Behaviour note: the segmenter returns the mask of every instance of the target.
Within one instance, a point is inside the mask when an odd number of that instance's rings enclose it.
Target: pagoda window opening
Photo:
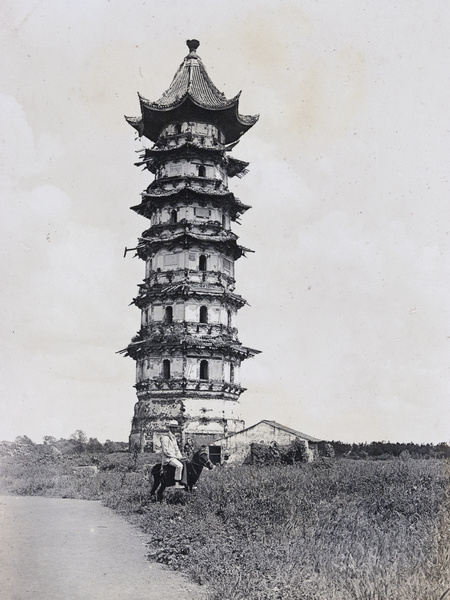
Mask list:
[[[170,379],[171,377],[171,363],[169,359],[164,359],[162,365],[162,375],[164,379]]]
[[[152,270],[152,260],[151,258],[147,260],[146,267],[146,278],[148,278],[149,277]]]
[[[222,226],[225,230],[226,228],[226,217],[225,213],[222,213]]]
[[[200,363],[200,379],[203,380],[208,380],[209,378],[209,365],[207,360],[201,360]]]
[[[198,168],[198,176],[201,177],[205,177],[206,175],[206,167],[203,165],[199,165]]]
[[[203,254],[199,256],[199,270],[202,271],[206,271],[207,269],[207,259],[206,255],[203,255]]]
[[[208,310],[207,306],[201,306],[200,309],[200,317],[199,322],[202,323],[208,323]]]
[[[195,210],[195,216],[201,218],[209,218],[211,215],[211,210],[207,208],[200,207],[196,207]]]
[[[230,329],[232,325],[232,315],[231,310],[228,310],[227,313],[227,325]]]
[[[226,272],[231,273],[232,262],[229,260],[225,258],[223,258],[223,267]]]
[[[234,365],[232,364],[230,364],[230,382],[233,383],[234,383],[234,378],[235,374]]]
[[[174,127],[174,131],[175,135],[177,135],[181,134],[182,130],[181,128],[181,124],[175,124]]]
[[[171,211],[170,216],[170,223],[172,224],[176,224],[177,222],[178,214],[176,209],[175,209]]]
[[[165,306],[164,322],[167,324],[172,324],[173,320],[173,307],[171,306],[167,306],[166,308]]]

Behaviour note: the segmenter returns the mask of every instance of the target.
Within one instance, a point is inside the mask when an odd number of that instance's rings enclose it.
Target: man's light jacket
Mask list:
[[[170,459],[174,458],[181,459],[182,455],[179,449],[175,436],[170,432],[161,436],[160,440],[161,444],[161,448],[162,464],[165,465],[169,463]]]

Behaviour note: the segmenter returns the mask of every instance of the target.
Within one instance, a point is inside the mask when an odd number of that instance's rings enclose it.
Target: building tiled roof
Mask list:
[[[220,109],[229,107],[236,103],[240,94],[229,100],[215,86],[207,73],[202,61],[194,49],[186,57],[179,67],[174,77],[170,86],[157,102],[150,102],[142,98],[142,100],[147,107],[161,109],[165,109],[173,107],[180,103],[187,94],[198,105],[208,109],[212,109],[216,108]]]
[[[243,115],[239,114],[238,107],[240,93],[228,100],[214,85],[196,51],[198,42],[192,46],[191,39],[188,43],[190,51],[178,69],[169,87],[157,101],[153,102],[148,100],[139,94],[142,117],[125,117],[128,123],[134,127],[140,135],[156,141],[160,132],[165,125],[175,119],[181,118],[182,114],[194,116],[200,111],[206,110],[211,115],[211,121],[216,123],[224,131],[227,143],[234,142],[258,120],[259,116]],[[180,113],[179,109],[183,105],[185,109],[184,113]],[[187,107],[190,102],[194,109]],[[222,116],[213,113],[221,112]]]
[[[315,438],[306,434],[283,425],[271,420],[263,420],[259,422],[242,430],[228,435],[220,439],[227,439],[231,437],[237,436],[243,432],[253,429],[262,423],[268,424],[277,429],[279,429],[291,434],[302,439],[312,442],[319,442],[323,440]]]
[[[263,422],[269,424],[278,429],[280,429],[286,432],[306,440],[313,442],[319,442],[322,441],[318,439],[301,432],[288,427],[273,421],[268,420],[264,420],[260,422]]]

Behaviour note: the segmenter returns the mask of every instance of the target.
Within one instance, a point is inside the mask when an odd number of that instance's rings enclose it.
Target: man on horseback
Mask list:
[[[179,428],[179,423],[175,420],[170,420],[167,425],[169,431],[163,434],[160,439],[161,445],[161,454],[163,467],[166,465],[171,465],[175,467],[175,488],[180,489],[185,489],[185,485],[182,485],[183,468],[182,457],[175,435]]]

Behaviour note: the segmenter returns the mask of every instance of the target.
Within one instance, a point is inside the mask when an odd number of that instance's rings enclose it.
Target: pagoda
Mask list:
[[[259,116],[244,116],[239,113],[239,94],[229,100],[214,85],[197,53],[198,40],[187,40],[189,53],[178,69],[171,84],[158,101],[151,102],[139,95],[141,117],[124,117],[137,130],[139,137],[150,141],[136,164],[148,169],[155,177],[142,195],[142,202],[131,209],[149,220],[149,227],[138,240],[135,254],[145,262],[145,277],[133,302],[141,311],[141,328],[123,353],[136,361],[136,386],[137,395],[129,446],[154,450],[168,420],[177,419],[184,439],[192,438],[195,444],[209,444],[215,439],[243,429],[245,423],[241,420],[239,398],[244,389],[240,384],[240,366],[242,361],[259,353],[239,343],[235,315],[247,302],[235,291],[234,262],[250,250],[238,244],[238,237],[230,228],[249,207],[228,190],[228,178],[243,177],[249,164],[228,155],[241,136],[257,122]]]

